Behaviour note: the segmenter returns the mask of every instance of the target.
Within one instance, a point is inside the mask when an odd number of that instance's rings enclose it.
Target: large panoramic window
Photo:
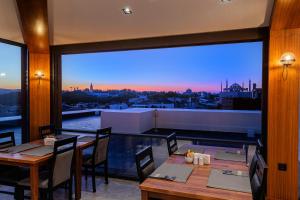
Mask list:
[[[261,110],[262,82],[262,42],[247,42],[245,43],[223,44],[214,45],[137,50],[66,55],[62,56],[62,74],[63,82],[62,89],[63,111],[68,111],[92,109],[115,109],[138,108],[201,109],[257,110]]]
[[[21,47],[11,45],[2,43],[0,43],[0,132],[9,131],[14,131],[16,140],[17,143],[21,143],[21,115],[22,111],[21,104]]]

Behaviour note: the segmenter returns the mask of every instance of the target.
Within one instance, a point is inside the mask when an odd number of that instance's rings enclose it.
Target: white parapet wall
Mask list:
[[[130,133],[137,134],[142,133],[151,129],[154,127],[154,113],[153,109],[141,108],[128,108],[130,109],[116,110],[102,110],[101,115],[101,128],[112,127],[112,132],[117,133]]]
[[[249,134],[256,133],[261,133],[261,111],[255,111],[233,110],[221,110],[187,109],[157,109],[157,127],[160,128],[190,130],[215,131],[226,132],[249,133]]]
[[[247,133],[251,135],[255,133],[261,133],[261,111],[226,110],[183,109],[157,109],[141,108],[128,108],[130,109],[118,110],[102,110],[101,115],[101,127],[103,128],[111,126],[114,133],[142,133],[151,129],[156,127],[157,128],[175,129],[184,130],[190,130],[211,131],[226,132]]]

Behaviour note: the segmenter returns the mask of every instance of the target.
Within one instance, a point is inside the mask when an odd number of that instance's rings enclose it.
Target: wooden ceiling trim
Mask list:
[[[17,6],[19,11],[18,15],[24,40],[28,47],[29,52],[42,53],[49,53],[49,34],[48,19],[47,0],[16,0]]]
[[[299,0],[277,0],[275,3],[272,15],[271,22],[271,30],[291,29],[300,27],[300,4]]]

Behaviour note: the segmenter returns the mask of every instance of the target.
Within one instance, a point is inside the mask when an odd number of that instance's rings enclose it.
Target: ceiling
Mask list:
[[[273,4],[273,0],[232,0],[229,4],[220,3],[220,0],[48,0],[48,11],[50,39],[50,43],[55,45],[64,44],[79,43],[114,40],[163,36],[218,31],[260,27],[268,26]],[[23,42],[13,0],[0,0],[0,38],[8,39],[19,42]],[[124,15],[121,10],[126,6],[130,6],[133,11],[133,15]]]
[[[16,9],[15,1],[11,0],[0,0],[0,38],[9,40],[22,43],[24,42],[18,20]]]

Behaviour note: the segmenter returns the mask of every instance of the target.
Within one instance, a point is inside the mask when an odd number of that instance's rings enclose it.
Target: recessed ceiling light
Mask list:
[[[221,4],[225,4],[230,3],[233,1],[231,0],[219,0]]]
[[[126,14],[132,14],[133,13],[131,9],[129,8],[131,7],[126,7],[122,9],[123,13]]]

